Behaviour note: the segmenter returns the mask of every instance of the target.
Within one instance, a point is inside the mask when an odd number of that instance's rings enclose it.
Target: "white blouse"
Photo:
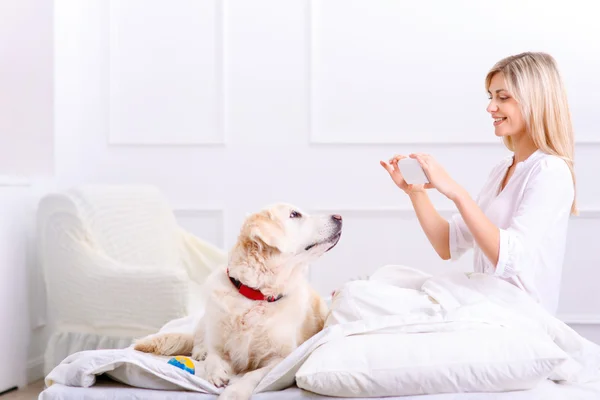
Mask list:
[[[456,261],[470,248],[474,248],[474,272],[492,274],[515,285],[528,293],[553,315],[557,312],[561,281],[562,268],[566,244],[567,230],[574,193],[572,177],[568,165],[561,159],[538,150],[525,160],[518,163],[512,176],[502,191],[501,185],[507,171],[514,161],[512,156],[503,159],[491,172],[476,201],[486,215],[500,230],[500,240],[499,259],[495,267],[476,244],[460,213],[451,217],[449,230],[451,259]]]

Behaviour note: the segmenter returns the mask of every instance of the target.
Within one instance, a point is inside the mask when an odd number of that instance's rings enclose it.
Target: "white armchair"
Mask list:
[[[45,373],[49,371],[67,356],[79,351],[103,348],[121,348],[129,346],[134,338],[154,333],[167,322],[190,314],[199,303],[199,287],[210,271],[218,265],[226,262],[226,252],[182,229],[178,224],[172,211],[158,190],[151,186],[121,186],[85,185],[61,193],[48,195],[41,200],[38,211],[38,226],[39,254],[47,292],[50,336],[45,355]]]

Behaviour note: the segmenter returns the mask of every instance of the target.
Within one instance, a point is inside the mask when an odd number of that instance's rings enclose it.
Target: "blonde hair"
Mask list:
[[[493,76],[499,72],[503,73],[507,89],[515,98],[519,105],[529,133],[536,147],[542,151],[562,158],[569,165],[575,189],[574,154],[574,136],[566,92],[555,61],[553,57],[545,53],[537,52],[526,52],[507,57],[496,63],[488,73],[485,79],[486,90],[488,90]],[[514,152],[514,145],[509,135],[503,138],[505,146],[510,150]],[[571,214],[578,215],[575,197],[571,209]]]

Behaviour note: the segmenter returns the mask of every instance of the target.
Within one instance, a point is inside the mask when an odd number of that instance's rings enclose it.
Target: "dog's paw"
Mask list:
[[[232,385],[224,389],[223,392],[219,395],[218,400],[247,400],[251,399],[252,395],[252,391],[242,385]]]
[[[207,353],[205,348],[202,346],[197,346],[193,348],[192,353],[192,358],[198,361],[204,361],[206,357]]]
[[[216,387],[220,388],[224,387],[228,385],[230,379],[229,374],[226,368],[217,367],[210,371],[207,371],[205,379]]]
[[[229,364],[218,356],[213,353],[209,353],[203,363],[202,374],[201,372],[203,378],[215,386],[220,388],[228,385],[230,380],[231,368]]]

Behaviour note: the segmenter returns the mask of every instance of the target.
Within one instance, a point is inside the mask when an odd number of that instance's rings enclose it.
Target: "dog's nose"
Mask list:
[[[342,220],[342,216],[337,214],[333,214],[335,215],[332,215],[332,218],[335,220],[340,221]]]

